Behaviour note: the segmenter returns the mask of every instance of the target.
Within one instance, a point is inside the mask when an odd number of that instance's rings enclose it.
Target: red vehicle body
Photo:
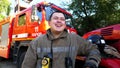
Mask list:
[[[45,34],[47,29],[50,28],[48,24],[48,19],[51,13],[53,13],[55,11],[60,11],[64,13],[67,19],[69,19],[73,16],[70,13],[63,9],[51,3],[43,2],[41,2],[29,8],[23,10],[17,13],[13,16],[11,16],[1,21],[0,22],[0,57],[7,58],[13,58],[14,62],[17,62],[17,67],[20,68],[22,62],[26,51],[29,45],[28,45],[30,41],[39,36],[43,34]],[[76,33],[76,30],[73,28],[69,26],[67,26],[68,31],[74,33],[72,32]],[[66,21],[69,22],[71,21]]]
[[[98,35],[104,36],[103,37],[105,40],[107,45],[113,46],[113,47],[117,49],[120,54],[120,24],[115,24],[117,25],[113,25],[106,27],[102,28],[91,31],[83,35],[83,38],[87,39],[89,36],[97,34]],[[101,66],[103,67],[101,68],[120,68],[120,59],[116,58],[102,58],[100,65]]]

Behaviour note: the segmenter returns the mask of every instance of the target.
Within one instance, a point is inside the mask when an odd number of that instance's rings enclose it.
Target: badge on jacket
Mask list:
[[[42,68],[49,68],[50,60],[50,58],[46,57],[45,56],[42,60]]]

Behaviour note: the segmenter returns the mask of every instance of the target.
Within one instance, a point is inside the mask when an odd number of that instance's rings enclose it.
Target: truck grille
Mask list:
[[[101,31],[101,35],[104,36],[112,35],[113,29],[113,27],[109,27],[111,28],[102,29]]]

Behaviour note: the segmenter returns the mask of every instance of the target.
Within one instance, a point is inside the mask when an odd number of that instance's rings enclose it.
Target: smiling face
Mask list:
[[[64,14],[59,12],[54,12],[56,13],[53,13],[50,19],[49,24],[51,28],[51,31],[54,32],[60,32],[64,31],[64,30],[66,27],[65,18]]]

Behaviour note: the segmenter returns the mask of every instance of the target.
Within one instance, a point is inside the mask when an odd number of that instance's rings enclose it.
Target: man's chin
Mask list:
[[[65,30],[56,30],[56,32],[63,32]]]

